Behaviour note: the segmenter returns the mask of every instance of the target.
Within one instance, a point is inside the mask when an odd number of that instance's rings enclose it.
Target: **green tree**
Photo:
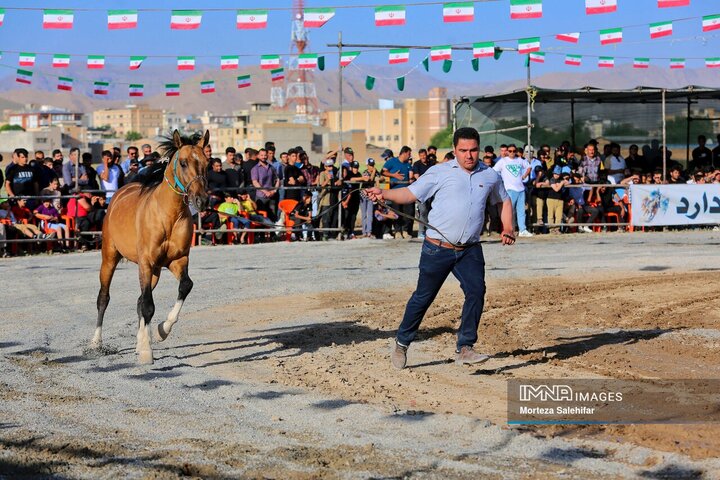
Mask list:
[[[7,124],[0,126],[0,132],[5,131],[25,131],[25,129],[18,125],[14,125]]]
[[[438,132],[432,136],[430,140],[430,144],[435,146],[439,148],[452,148],[453,130],[451,125],[443,130]]]
[[[139,132],[133,131],[128,131],[125,137],[125,141],[130,142],[136,141],[141,139],[144,137]]]
[[[678,144],[683,145],[686,143],[687,131],[687,119],[684,117],[677,117],[666,121],[667,135],[667,140],[668,144]],[[700,119],[693,119],[690,124],[690,135],[689,140],[691,146],[695,144],[699,135],[704,135],[710,138],[712,137],[713,127],[710,120]]]
[[[650,133],[646,130],[643,130],[635,127],[629,123],[617,123],[613,122],[608,128],[603,130],[603,136],[607,137],[620,136],[627,136],[648,137]]]

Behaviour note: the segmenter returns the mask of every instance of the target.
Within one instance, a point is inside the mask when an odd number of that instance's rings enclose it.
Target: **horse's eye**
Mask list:
[[[188,165],[187,162],[188,161],[182,160],[181,159],[180,164],[182,168],[187,168]]]

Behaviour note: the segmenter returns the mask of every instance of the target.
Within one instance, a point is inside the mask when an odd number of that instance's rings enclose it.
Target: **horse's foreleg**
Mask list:
[[[98,313],[95,332],[91,342],[90,347],[94,349],[99,349],[102,345],[102,328],[105,312],[110,300],[110,293],[109,295],[110,286],[115,270],[122,256],[112,246],[110,240],[102,245],[102,263],[99,276],[100,280],[100,288],[97,299],[97,307]]]
[[[136,350],[139,356],[138,360],[140,364],[153,364],[153,356],[151,344],[150,323],[155,311],[155,307],[152,294],[153,287],[157,283],[157,279],[153,280],[153,274],[155,273],[150,265],[141,261],[139,264],[139,272],[141,291],[137,304],[137,308],[139,321],[137,337],[137,346]],[[159,274],[154,275],[159,277]]]
[[[174,306],[164,322],[159,323],[155,330],[155,340],[159,342],[165,340],[170,333],[174,324],[178,321],[181,309],[187,296],[193,288],[193,282],[188,275],[188,257],[186,256],[169,263],[168,269],[175,275],[179,282],[178,297]]]

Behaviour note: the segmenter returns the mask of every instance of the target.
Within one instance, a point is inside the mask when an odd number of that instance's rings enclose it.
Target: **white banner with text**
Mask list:
[[[720,184],[657,185],[633,184],[630,189],[631,194],[632,222],[633,226],[660,226],[720,224]]]

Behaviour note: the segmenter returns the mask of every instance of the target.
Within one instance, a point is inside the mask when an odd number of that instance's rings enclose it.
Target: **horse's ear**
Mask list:
[[[198,143],[198,146],[204,149],[209,143],[209,130],[206,130],[205,134],[203,136]]]
[[[181,135],[177,129],[175,129],[173,133],[173,140],[174,144],[178,149],[182,147],[183,146],[182,141]]]

